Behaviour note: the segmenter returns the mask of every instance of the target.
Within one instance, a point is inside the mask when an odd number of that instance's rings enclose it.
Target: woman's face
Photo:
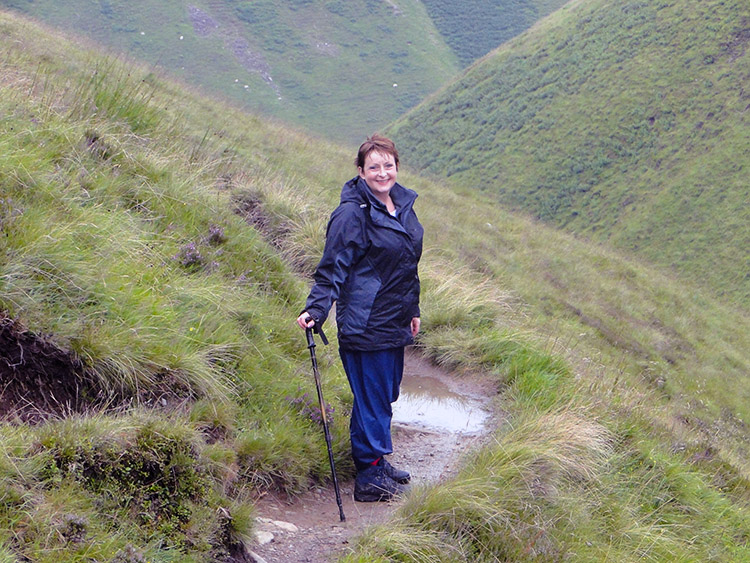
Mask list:
[[[387,197],[391,189],[396,182],[397,174],[397,167],[393,155],[375,151],[371,151],[365,158],[364,168],[359,167],[359,176],[363,178],[374,195],[380,199]]]

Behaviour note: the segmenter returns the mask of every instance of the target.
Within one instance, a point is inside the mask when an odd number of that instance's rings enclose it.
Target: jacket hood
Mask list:
[[[381,201],[377,199],[369,188],[365,180],[359,176],[356,176],[343,185],[341,193],[340,203],[353,202],[359,205],[368,204],[373,207],[385,207]],[[405,207],[411,205],[417,197],[417,193],[396,183],[391,190],[390,195],[396,205],[400,207]]]

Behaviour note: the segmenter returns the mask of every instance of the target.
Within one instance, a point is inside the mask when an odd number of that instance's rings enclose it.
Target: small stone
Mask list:
[[[298,527],[292,523],[277,520],[272,522],[276,527],[288,532],[295,533],[299,531]]]
[[[254,533],[255,539],[257,544],[261,546],[266,545],[270,543],[274,540],[274,536],[272,533],[265,531],[255,531]]]
[[[267,561],[263,558],[255,553],[251,551],[248,551],[248,555],[249,555],[252,562],[255,563],[267,563]]]

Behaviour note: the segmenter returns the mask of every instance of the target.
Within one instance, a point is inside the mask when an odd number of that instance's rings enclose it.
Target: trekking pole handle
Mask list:
[[[329,343],[327,338],[321,327],[317,323],[312,327],[308,327],[305,329],[307,338],[308,348],[312,348],[316,346],[314,340],[313,333],[319,334],[322,341],[324,345],[328,345]]]
[[[313,335],[313,328],[309,327],[305,329],[306,333],[308,348],[313,348],[316,346]]]

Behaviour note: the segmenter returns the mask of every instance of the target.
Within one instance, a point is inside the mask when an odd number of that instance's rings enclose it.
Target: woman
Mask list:
[[[336,314],[340,354],[354,398],[350,428],[352,454],[357,471],[354,499],[362,502],[388,500],[403,491],[411,476],[407,472],[394,468],[383,456],[392,453],[391,429],[392,403],[398,398],[404,363],[404,347],[412,343],[420,328],[418,263],[422,250],[423,229],[413,209],[417,194],[396,182],[399,163],[398,153],[392,140],[374,134],[360,146],[356,160],[358,175],[343,186],[339,207],[333,211],[328,225],[324,253],[314,275],[314,284],[307,300],[305,311],[296,319],[300,327],[309,328],[324,322],[334,301],[338,304]]]

